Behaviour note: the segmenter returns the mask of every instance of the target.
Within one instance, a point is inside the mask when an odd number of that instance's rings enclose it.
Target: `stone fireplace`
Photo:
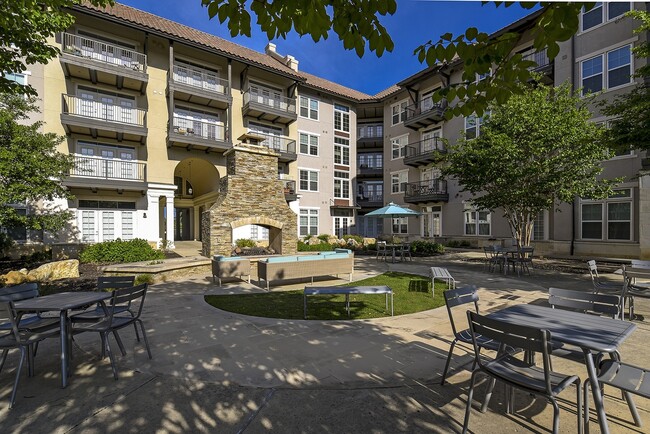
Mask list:
[[[255,224],[267,227],[269,231],[269,247],[279,254],[292,254],[297,252],[297,216],[290,208],[285,199],[282,181],[278,179],[278,153],[264,146],[252,144],[240,143],[223,153],[227,160],[227,176],[221,178],[219,188],[219,197],[213,206],[202,214],[202,249],[205,256],[219,255],[230,256],[233,246],[233,229],[246,225]]]

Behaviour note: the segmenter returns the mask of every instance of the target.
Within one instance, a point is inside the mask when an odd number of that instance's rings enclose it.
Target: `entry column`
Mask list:
[[[167,248],[170,249],[175,248],[174,241],[174,195],[166,195],[166,220]]]

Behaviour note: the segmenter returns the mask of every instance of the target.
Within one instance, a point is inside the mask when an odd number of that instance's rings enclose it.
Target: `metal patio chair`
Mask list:
[[[472,372],[463,428],[463,434],[467,432],[471,408],[472,399],[477,376],[481,373],[485,374],[492,379],[482,410],[486,410],[495,380],[504,382],[508,387],[508,413],[514,412],[514,389],[519,389],[530,394],[545,397],[553,406],[554,411],[553,422],[553,433],[559,433],[559,408],[556,397],[572,384],[576,384],[577,404],[577,415],[579,432],[583,433],[582,414],[582,397],[579,377],[553,372],[550,367],[551,335],[549,331],[517,324],[517,325],[488,318],[468,310],[469,328],[476,356],[478,368]],[[513,355],[502,351],[494,358],[483,360],[480,353],[479,336],[499,342],[502,350],[507,345],[522,349],[528,353],[542,353],[542,367],[518,359]]]
[[[58,328],[50,327],[34,331],[26,329],[19,329],[20,319],[20,314],[17,314],[12,301],[0,301],[0,321],[9,323],[10,329],[0,331],[0,350],[2,350],[2,355],[0,361],[0,372],[4,366],[9,350],[16,348],[20,350],[20,358],[10,399],[10,408],[14,406],[17,389],[25,358],[27,356],[29,368],[29,374],[33,375],[33,352],[32,348],[39,342],[47,338],[59,336],[60,331]]]
[[[412,261],[411,248],[411,247],[410,243],[402,243],[399,250],[401,259],[401,261],[405,261],[407,256],[411,262]]]
[[[443,292],[446,306],[454,337],[451,343],[446,362],[441,381],[441,385],[445,384],[446,379],[456,343],[461,342],[472,345],[471,333],[469,329],[457,330],[453,314],[454,307],[465,306],[465,308],[472,308],[466,305],[473,304],[473,310],[477,313],[479,312],[478,303],[479,298],[476,286],[466,286],[461,288],[448,290]],[[499,343],[487,338],[481,336],[477,336],[478,345],[483,348],[497,351],[499,348]],[[475,359],[471,370],[475,370],[476,360]]]
[[[377,241],[376,244],[376,259],[378,260],[380,256],[383,256],[384,260],[386,260],[388,252],[387,246],[387,242],[385,241]]]
[[[90,332],[96,332],[100,334],[102,345],[102,359],[105,350],[108,354],[110,360],[114,378],[117,380],[118,376],[114,358],[111,349],[109,341],[109,335],[113,334],[123,355],[127,355],[117,331],[122,328],[132,325],[140,325],[143,339],[150,360],[152,357],[144,325],[140,318],[144,305],[147,288],[147,283],[129,288],[117,289],[113,291],[112,296],[106,310],[106,315],[93,322],[79,322],[73,325],[73,333]],[[134,313],[133,316],[115,316],[115,310],[117,306],[128,304],[132,307]]]
[[[505,265],[505,257],[500,246],[496,246],[484,246],[483,248],[486,259],[485,265],[490,273],[494,271],[498,265],[500,271],[502,273]]]

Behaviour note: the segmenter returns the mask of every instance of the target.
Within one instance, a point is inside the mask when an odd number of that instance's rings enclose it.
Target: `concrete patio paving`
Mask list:
[[[0,376],[0,427],[2,433],[63,432],[105,433],[192,432],[246,433],[371,432],[376,433],[413,432],[460,432],[466,402],[472,357],[463,346],[457,347],[448,384],[440,387],[440,378],[452,335],[445,307],[419,313],[373,320],[341,321],[311,321],[256,318],[220,311],[204,303],[203,295],[262,291],[258,287],[234,280],[219,289],[206,274],[150,287],[143,315],[154,357],[150,361],[142,344],[138,343],[131,327],[120,333],[127,347],[127,357],[117,356],[120,381],[113,381],[108,360],[99,361],[99,339],[95,336],[77,335],[74,351],[73,372],[68,388],[60,389],[58,340],[45,341],[38,350],[35,378],[22,377],[14,410],[7,409],[17,356],[12,352]],[[484,312],[517,303],[544,303],[548,286],[588,290],[591,284],[588,276],[541,270],[522,278],[485,273],[481,264],[461,261],[463,255],[449,255],[406,263],[388,264],[369,258],[356,258],[354,280],[389,270],[426,274],[430,265],[446,266],[460,284],[476,284],[480,289],[480,308]],[[498,385],[487,413],[481,415],[475,404],[470,421],[470,430],[479,433],[516,432],[549,432],[553,413],[550,405],[518,392],[514,415],[506,415],[502,389]],[[606,389],[606,404],[611,432],[644,432],[650,424],[648,400],[636,399],[644,427],[635,427],[626,405],[614,389]],[[649,366],[650,304],[639,299],[636,312],[646,317],[622,349],[624,361]],[[561,432],[576,433],[575,394],[571,389],[561,395]],[[554,369],[586,378],[586,370],[579,364],[555,358]],[[600,431],[592,411],[591,433]],[[485,387],[479,387],[475,396],[482,401]],[[288,287],[303,288],[303,282]]]

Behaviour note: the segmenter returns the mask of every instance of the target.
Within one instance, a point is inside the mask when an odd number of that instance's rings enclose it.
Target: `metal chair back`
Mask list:
[[[612,294],[597,294],[557,288],[549,288],[549,303],[553,308],[560,307],[577,310],[586,313],[590,312],[602,315],[609,315],[613,318],[619,318],[621,313],[621,296]]]
[[[99,276],[97,280],[97,291],[104,291],[125,288],[129,288],[134,286],[135,276]]]
[[[475,312],[479,312],[478,303],[479,297],[477,287],[472,285],[445,291],[443,293],[448,314],[454,335],[457,336],[458,332],[454,321],[453,310],[455,307],[468,304],[473,303]]]
[[[116,306],[126,304],[130,306],[134,304],[137,306],[133,311],[133,315],[131,319],[134,321],[138,319],[141,315],[148,285],[145,283],[140,285],[127,288],[117,289],[113,291],[108,308],[108,313],[107,317],[109,324],[112,322]]]
[[[38,283],[34,282],[25,283],[13,286],[0,288],[0,301],[6,302],[7,301],[16,301],[28,299],[38,297],[39,295]]]

